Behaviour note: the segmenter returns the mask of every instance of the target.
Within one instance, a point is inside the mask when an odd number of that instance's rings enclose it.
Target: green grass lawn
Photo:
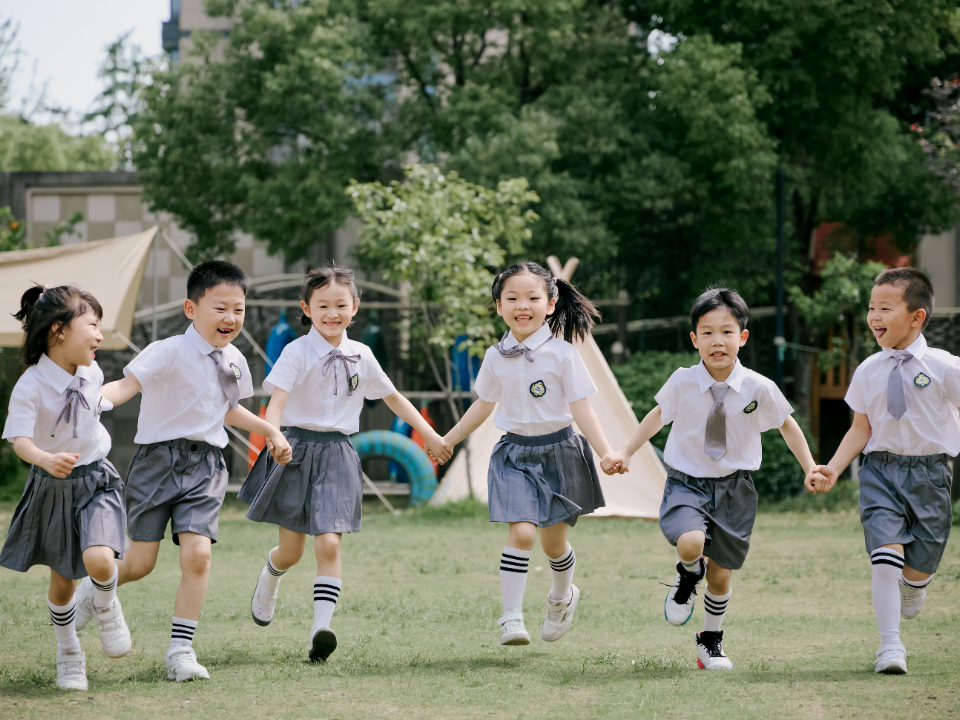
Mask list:
[[[247,717],[254,718],[665,718],[960,718],[960,552],[955,541],[948,549],[921,617],[902,624],[909,668],[908,676],[876,676],[872,664],[878,640],[870,600],[870,569],[855,512],[764,513],[759,517],[745,569],[735,573],[724,646],[736,669],[731,673],[708,673],[695,668],[694,633],[703,617],[700,601],[689,627],[671,628],[663,618],[664,582],[672,582],[675,556],[655,523],[584,519],[570,534],[579,559],[575,581],[583,591],[573,630],[557,644],[541,643],[538,632],[549,586],[549,566],[539,549],[532,557],[524,610],[534,643],[524,648],[500,648],[496,621],[500,614],[498,560],[507,532],[472,512],[406,511],[401,518],[368,512],[362,533],[344,538],[344,587],[333,621],[341,646],[324,667],[304,662],[312,612],[313,561],[306,558],[283,577],[275,622],[263,629],[250,620],[249,600],[267,550],[276,543],[275,529],[243,519],[242,506],[228,505],[221,517],[221,542],[215,546],[210,591],[196,638],[199,659],[211,672],[210,682],[168,683],[163,665],[178,571],[174,546],[167,541],[154,574],[120,590],[135,649],[123,660],[105,659],[92,624],[80,636],[88,657],[89,693],[68,693],[53,688],[55,641],[44,601],[47,569],[21,574],[0,570],[0,718],[61,718]],[[0,529],[8,526],[13,505],[0,504]]]

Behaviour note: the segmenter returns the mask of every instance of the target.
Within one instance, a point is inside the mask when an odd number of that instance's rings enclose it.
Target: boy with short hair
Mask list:
[[[602,467],[607,474],[627,472],[632,455],[667,423],[674,423],[663,455],[669,470],[659,516],[660,529],[678,552],[677,576],[665,599],[664,613],[668,622],[681,627],[692,617],[697,586],[706,577],[705,614],[702,632],[696,634],[698,668],[710,670],[733,669],[723,650],[721,624],[731,595],[730,572],[742,567],[748,551],[758,500],[751,473],[761,466],[761,432],[777,427],[806,474],[805,484],[811,492],[815,465],[801,428],[791,416],[793,409],[772,381],[742,366],[736,356],[750,334],[746,327],[750,310],[737,292],[721,287],[708,289],[694,303],[690,315],[693,330],[690,336],[702,359],[695,367],[677,369],[656,396],[658,405],[647,415],[624,448],[603,458]]]
[[[945,351],[928,347],[922,331],[928,322],[934,306],[933,286],[925,274],[913,267],[887,270],[877,277],[871,295],[867,320],[882,351],[867,358],[855,371],[845,398],[854,415],[853,423],[830,462],[815,468],[824,478],[815,489],[827,493],[850,462],[865,450],[865,459],[859,473],[860,493],[859,504],[866,545],[872,564],[872,596],[881,642],[875,660],[875,673],[906,674],[906,650],[899,637],[900,617],[914,619],[923,607],[928,586],[944,552],[952,523],[950,458],[960,453],[958,410],[960,403],[960,364],[957,357]]]
[[[247,281],[245,273],[232,263],[216,260],[199,264],[189,274],[184,312],[194,323],[182,334],[150,344],[124,370],[124,379],[103,386],[101,394],[116,406],[141,391],[142,395],[136,440],[138,446],[127,472],[125,489],[130,547],[119,567],[119,585],[141,579],[153,571],[167,524],[171,524],[174,543],[179,546],[182,576],[175,601],[171,641],[164,658],[170,680],[210,679],[206,669],[198,663],[191,643],[207,591],[212,543],[217,542],[218,514],[225,497],[228,475],[221,450],[228,442],[224,423],[264,435],[270,452],[279,463],[289,462],[292,450],[279,430],[237,404],[254,393],[247,360],[231,343],[243,326]],[[77,592],[77,627],[82,627],[92,615],[92,588],[85,582]]]

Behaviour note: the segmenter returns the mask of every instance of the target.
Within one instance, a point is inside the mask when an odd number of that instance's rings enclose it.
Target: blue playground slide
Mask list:
[[[354,434],[351,440],[361,460],[372,457],[385,457],[395,462],[403,468],[410,482],[410,498],[409,502],[411,506],[424,504],[431,498],[438,484],[436,473],[428,456],[413,440],[397,432],[377,430]]]

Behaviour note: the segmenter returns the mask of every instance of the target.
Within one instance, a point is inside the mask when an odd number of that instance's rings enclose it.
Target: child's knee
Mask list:
[[[106,546],[93,546],[84,550],[82,555],[84,566],[87,572],[92,578],[102,582],[109,581],[115,572],[116,566],[113,550]]]
[[[700,530],[693,530],[681,534],[677,540],[677,553],[686,561],[691,562],[701,555],[703,551],[705,540],[705,533]]]
[[[198,576],[206,575],[209,571],[211,563],[211,550],[209,544],[205,545],[199,544],[193,544],[188,547],[181,547],[180,559],[182,572]]]
[[[524,523],[515,523],[511,525],[509,535],[509,541],[512,547],[523,550],[531,550],[536,542],[537,534],[537,526],[531,523],[522,522]]]
[[[339,559],[341,547],[341,538],[339,534],[333,533],[328,533],[316,536],[315,547],[318,560],[328,563],[332,563]]]

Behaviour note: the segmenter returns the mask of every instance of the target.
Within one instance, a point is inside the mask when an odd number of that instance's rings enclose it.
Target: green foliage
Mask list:
[[[48,246],[55,246],[60,244],[64,235],[76,235],[78,239],[82,239],[82,233],[76,232],[76,226],[84,220],[84,214],[77,210],[71,217],[64,221],[56,223],[52,229],[44,232],[44,236],[47,240]]]
[[[58,124],[37,125],[19,117],[0,114],[0,171],[18,172],[27,171],[86,171],[109,170],[116,162],[116,155],[107,145],[101,135],[78,137],[69,134]]]
[[[24,470],[24,465],[14,453],[12,443],[2,439],[0,443],[0,500],[18,500],[27,476]],[[16,348],[0,348],[0,426],[5,424],[8,411],[9,398],[13,388],[20,376],[21,365]]]
[[[15,218],[9,206],[4,206],[0,208],[0,252],[25,249],[27,246],[27,241],[25,231],[25,224]]]
[[[412,165],[405,167],[405,182],[352,184],[346,190],[364,224],[357,256],[364,268],[381,272],[385,280],[410,283],[411,300],[422,308],[429,343],[447,351],[458,335],[467,335],[470,351],[479,356],[497,340],[497,324],[488,310],[493,275],[489,270],[503,265],[505,248],[517,255],[532,233],[528,227],[538,216],[526,206],[539,200],[523,179],[501,181],[495,191],[463,181],[453,172],[446,175],[434,165]]]

